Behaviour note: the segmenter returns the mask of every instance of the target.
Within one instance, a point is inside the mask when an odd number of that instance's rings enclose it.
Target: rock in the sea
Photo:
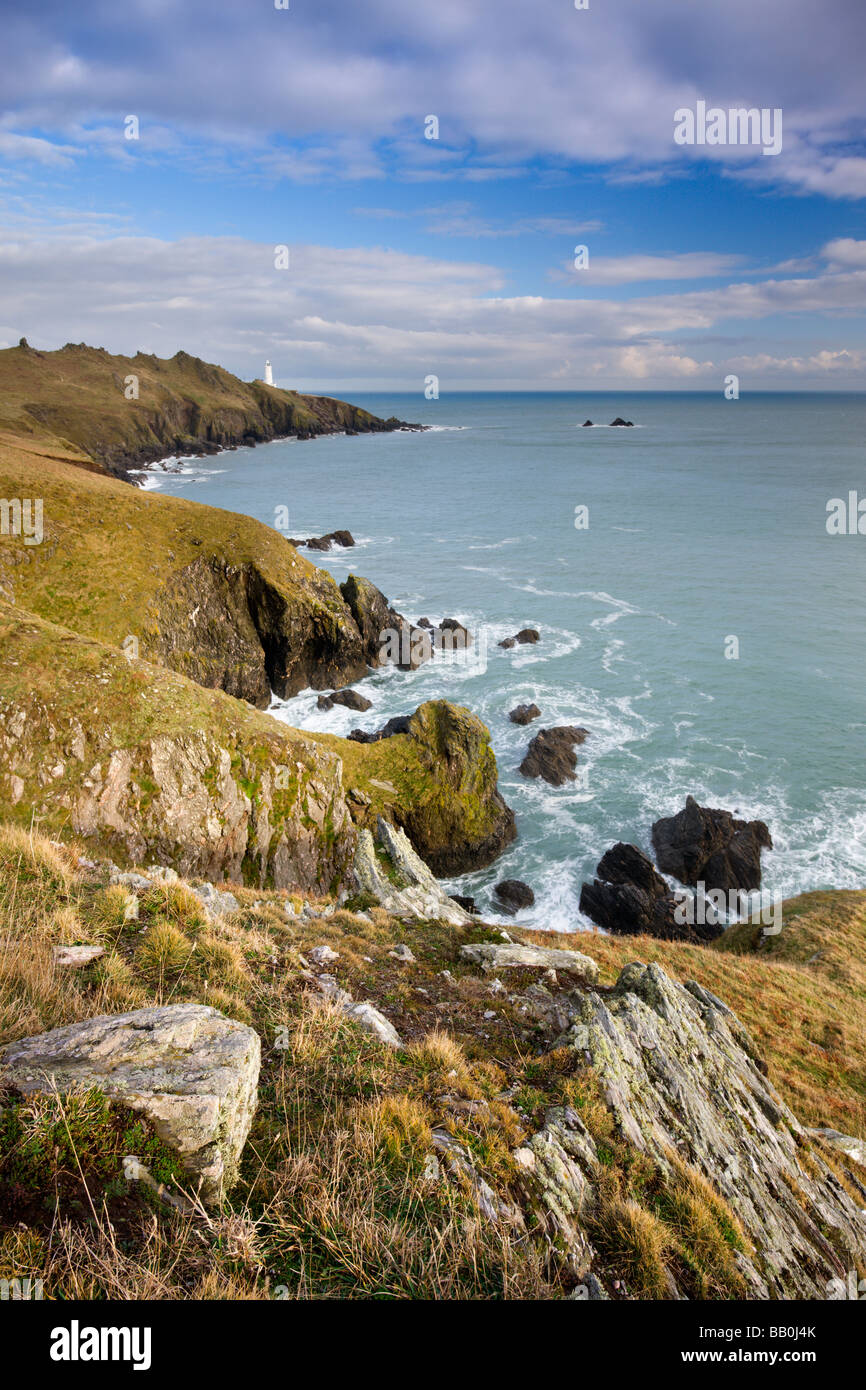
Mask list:
[[[560,786],[569,780],[574,780],[577,758],[572,748],[583,743],[588,735],[588,730],[575,726],[564,726],[540,730],[531,741],[519,770],[524,776],[533,778],[540,777],[552,785]]]
[[[513,637],[505,639],[499,642],[499,646],[505,648],[511,648],[518,644],[536,644],[540,639],[540,634],[536,629],[526,628],[521,630]]]
[[[494,887],[494,894],[501,909],[513,914],[522,909],[533,905],[535,901],[535,895],[530,886],[519,880],[503,880]]]
[[[595,982],[598,977],[598,964],[589,957],[577,951],[540,947],[510,942],[501,945],[488,943],[466,944],[461,947],[461,956],[472,963],[480,966],[486,971],[498,972],[511,969],[553,971],[576,976],[586,982]]]
[[[612,427],[620,426],[623,427],[633,427],[633,422],[624,419],[618,416],[611,423]]]
[[[511,722],[523,726],[528,724],[541,715],[541,711],[537,705],[533,703],[526,703],[516,706],[509,714],[509,718]]]
[[[317,708],[324,710],[330,710],[335,704],[354,710],[363,712],[372,708],[372,701],[361,695],[357,691],[350,689],[344,689],[328,694],[320,695],[317,700]]]
[[[579,1061],[592,1067],[620,1138],[651,1157],[664,1173],[674,1173],[676,1160],[697,1170],[726,1201],[740,1221],[750,1246],[736,1251],[735,1260],[751,1299],[827,1299],[833,1286],[866,1258],[866,1191],[852,1173],[844,1187],[766,1076],[766,1068],[744,1026],[724,1003],[694,981],[676,983],[657,965],[632,964],[623,969],[611,994],[591,992],[575,996],[576,1017],[556,1046],[573,1048]],[[585,1142],[569,1145],[570,1161],[558,1175],[553,1151],[547,1163],[548,1210],[562,1196],[561,1212],[574,1214],[573,1196],[591,1203],[595,1164]]]
[[[588,419],[584,421],[584,427],[589,427],[593,425],[592,419]]]
[[[319,551],[328,551],[334,545],[346,548],[352,547],[356,544],[350,532],[346,530],[337,530],[319,537],[311,537],[304,540],[290,539],[289,543],[296,547],[304,547]]]
[[[474,915],[479,915],[480,911],[474,897],[468,895],[454,894],[450,895],[451,900],[459,905],[465,911]]]
[[[647,856],[636,846],[620,842],[607,851],[597,865],[595,882],[582,884],[579,907],[582,912],[598,925],[615,934],[646,934],[669,940],[711,940],[720,935],[723,928],[711,921],[703,925],[677,921],[676,912],[682,896],[673,893]]]
[[[652,838],[659,869],[691,887],[703,882],[707,890],[738,891],[751,892],[761,886],[761,850],[772,849],[772,840],[765,822],[736,820],[730,811],[701,807],[693,796],[688,796],[685,808],[675,816],[658,820],[652,827]]]
[[[0,1084],[25,1095],[45,1090],[96,1087],[131,1110],[145,1114],[161,1140],[178,1154],[205,1202],[217,1203],[235,1178],[239,1158],[256,1111],[261,1042],[254,1031],[207,1006],[185,1003],[90,1019],[12,1043],[0,1051]]]

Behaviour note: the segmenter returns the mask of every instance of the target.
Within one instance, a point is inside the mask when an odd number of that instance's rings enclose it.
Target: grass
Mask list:
[[[147,1148],[153,1137],[127,1129],[135,1120],[91,1094],[4,1105],[0,1148],[0,1277],[41,1277],[46,1297],[499,1299],[562,1297],[578,1277],[548,1257],[529,1209],[519,1224],[481,1219],[469,1183],[440,1158],[440,1176],[433,1177],[434,1128],[450,1133],[507,1211],[522,1207],[522,1189],[512,1152],[539,1128],[552,1105],[574,1106],[596,1143],[599,1164],[584,1221],[606,1286],[623,1298],[737,1298],[745,1294],[735,1254],[748,1248],[734,1213],[703,1177],[672,1154],[667,1172],[619,1138],[593,1073],[571,1049],[550,1049],[550,1038],[511,1005],[507,994],[529,982],[516,978],[500,996],[458,954],[462,942],[491,935],[485,924],[400,923],[378,907],[313,919],[285,916],[285,894],[234,885],[239,912],[212,924],[185,883],[162,884],[141,895],[138,920],[126,919],[126,892],[108,884],[106,870],[81,871],[76,852],[16,827],[0,827],[0,1043],[96,1014],[183,1000],[206,1002],[255,1027],[263,1042],[260,1103],[231,1200],[206,1218],[172,1210],[119,1179],[122,1151],[151,1153],[160,1172],[167,1157]],[[593,936],[536,939],[595,956],[608,983],[629,958],[657,959],[677,978],[696,978],[731,1003],[755,1034],[765,1011],[786,1010],[794,1026],[782,1036],[766,1025],[762,1043],[773,1080],[803,1119],[826,1119],[851,1132],[862,1080],[850,1051],[809,1115],[803,1112],[815,1085],[813,1051],[797,1042],[796,1007],[811,1008],[814,1028],[845,997],[845,1049],[857,1048],[859,956],[846,967],[845,952],[862,952],[866,895],[814,895],[786,904],[783,932],[768,949],[734,935],[726,949]],[[329,968],[356,999],[369,999],[395,1023],[404,1044],[396,1053],[382,1046],[307,986],[304,974],[312,947],[326,944],[340,956]],[[105,947],[103,958],[76,972],[56,966],[51,947],[70,936]],[[417,960],[408,966],[388,955],[396,943],[408,944]],[[814,934],[822,935],[825,963],[811,961]]]

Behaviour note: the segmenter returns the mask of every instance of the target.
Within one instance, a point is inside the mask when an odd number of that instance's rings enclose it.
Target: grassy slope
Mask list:
[[[708,1240],[711,1194],[698,1190],[696,1237],[685,1259],[677,1247],[691,1238],[682,1200],[673,1210],[655,1172],[606,1128],[605,1109],[583,1077],[569,1075],[507,998],[499,994],[458,956],[460,943],[491,936],[481,922],[463,930],[434,923],[401,924],[382,911],[286,921],[281,894],[239,888],[240,913],[212,926],[181,884],[145,893],[138,922],[123,924],[124,891],[106,887],[105,871],[75,872],[74,854],[0,825],[0,1043],[86,1016],[184,999],[208,1002],[255,1027],[264,1040],[259,1109],[232,1201],[206,1225],[149,1207],[145,1198],[106,1183],[106,1155],[93,1149],[79,1123],[77,1152],[58,1177],[67,1132],[51,1106],[23,1116],[29,1157],[0,1144],[0,1277],[44,1277],[47,1297],[551,1297],[568,1290],[567,1276],[543,1265],[522,1232],[476,1220],[467,1191],[423,1177],[434,1125],[444,1125],[471,1153],[478,1172],[500,1193],[516,1190],[511,1150],[536,1128],[549,1104],[575,1104],[608,1155],[591,1235],[610,1279],[625,1278],[630,1296],[665,1297],[663,1259],[691,1297],[726,1298],[739,1292],[724,1210],[721,1235]],[[804,1120],[828,1119],[852,1131],[864,1071],[853,1054],[827,1083],[826,1105],[815,1108],[822,1085],[809,1047],[800,1046],[801,1014],[817,1024],[844,1001],[850,1048],[862,1047],[863,999],[801,961],[817,935],[835,970],[860,969],[866,935],[866,894],[812,894],[787,904],[784,932],[774,949],[745,956],[719,949],[589,935],[556,940],[597,957],[609,984],[627,959],[658,959],[674,977],[699,979],[731,1003],[762,1040],[773,1080]],[[331,970],[356,999],[369,998],[395,1022],[405,1046],[391,1054],[308,992],[302,972],[302,954],[325,942],[340,954]],[[65,972],[52,965],[51,947],[56,943],[102,943],[107,955],[82,972]],[[76,1197],[77,1163],[91,1182],[98,1218]],[[408,943],[417,960],[407,967],[388,954],[396,943]],[[24,1184],[10,1189],[10,1171]]]
[[[345,428],[374,429],[380,424],[370,413],[331,398],[306,396],[255,382],[247,384],[225,370],[182,352],[167,360],[140,353],[132,357],[112,356],[102,349],[70,344],[54,353],[19,347],[0,350],[0,430],[48,447],[51,452],[78,450],[107,465],[156,458],[187,441],[190,447],[206,439],[216,443],[238,442],[246,433],[262,439],[288,433],[310,433]],[[130,375],[138,378],[138,399],[127,400],[124,385]]]
[[[19,540],[0,536],[0,587],[22,607],[73,630],[119,646],[129,633],[139,637],[141,656],[148,656],[148,635],[160,618],[153,596],[162,589],[166,604],[171,603],[172,577],[194,561],[210,554],[237,568],[251,562],[299,610],[311,605],[332,618],[345,615],[345,606],[332,578],[297,554],[280,533],[251,518],[182,499],[135,490],[111,477],[84,471],[58,459],[28,452],[0,440],[0,497],[43,498],[45,539],[41,545],[26,546]]]

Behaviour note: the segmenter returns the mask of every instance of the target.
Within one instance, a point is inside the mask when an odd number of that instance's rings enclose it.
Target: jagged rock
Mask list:
[[[592,426],[593,423],[591,419],[587,419],[584,423],[584,427],[587,427]]]
[[[866,1187],[855,1202],[768,1079],[755,1045],[733,1011],[696,982],[676,983],[657,965],[632,964],[624,967],[612,992],[603,997],[592,991],[576,996],[576,1018],[557,1045],[573,1047],[582,1060],[592,1066],[622,1139],[651,1156],[663,1172],[670,1172],[674,1155],[700,1172],[736,1213],[755,1253],[738,1252],[737,1263],[755,1298],[826,1298],[828,1285],[866,1257]],[[592,1180],[590,1163],[577,1160],[585,1179]],[[849,1176],[849,1187],[858,1188],[858,1179]]]
[[[486,971],[500,971],[508,969],[525,969],[552,970],[577,976],[585,982],[595,982],[598,977],[598,966],[595,961],[580,952],[512,943],[499,945],[491,943],[477,943],[461,945],[460,953],[463,958],[482,967]]]
[[[767,848],[772,849],[772,839],[765,823],[758,820],[747,822],[735,819],[729,811],[702,807],[688,795],[685,808],[675,816],[658,820],[652,827],[652,838],[659,869],[693,888],[700,882],[709,890],[752,892],[761,886],[761,850]]]
[[[534,905],[535,897],[533,890],[526,884],[518,880],[504,880],[494,886],[494,895],[499,901],[499,906],[507,912],[514,913],[522,909]]]
[[[723,927],[711,921],[702,924],[677,921],[677,910],[684,896],[672,893],[664,879],[656,871],[650,859],[636,846],[620,842],[607,851],[599,862],[596,872],[598,876],[592,884],[584,883],[581,889],[579,910],[598,925],[615,934],[646,934],[669,940],[711,940],[721,934]]]
[[[362,577],[351,574],[340,586],[340,592],[352,615],[360,633],[367,661],[373,668],[394,663],[400,669],[413,670],[431,658],[433,653],[433,642],[430,632],[419,627],[414,627],[394,609],[378,588]]]
[[[377,823],[377,838],[387,855],[398,883],[392,882],[379,863],[370,829],[362,829],[359,834],[354,864],[354,874],[359,892],[371,893],[382,906],[396,915],[431,920],[440,920],[459,925],[471,920],[468,913],[443,892],[429,868],[417,854],[405,833],[379,817]]]
[[[583,743],[588,735],[588,730],[575,726],[564,726],[540,730],[531,741],[519,769],[524,776],[532,778],[541,777],[551,785],[560,786],[569,780],[574,780],[577,758],[572,748]]]
[[[90,1019],[12,1043],[0,1051],[0,1084],[24,1095],[56,1088],[96,1087],[133,1110],[145,1114],[164,1143],[177,1152],[205,1202],[217,1202],[235,1179],[237,1164],[256,1109],[261,1046],[256,1032],[206,1006],[185,1003]]]
[[[340,705],[358,711],[365,711],[371,709],[373,702],[351,689],[320,695],[317,700],[317,708],[324,710],[329,710],[335,705]]]
[[[54,947],[53,955],[55,963],[60,966],[80,968],[89,964],[105,954],[104,947],[96,945],[72,945]]]
[[[387,1018],[369,1002],[363,1002],[357,1004],[347,1005],[344,1010],[346,1016],[353,1020],[365,1031],[371,1033],[387,1046],[395,1050],[403,1046],[396,1030]]]
[[[618,416],[611,422],[611,426],[633,427],[633,422],[624,419]]]
[[[527,703],[516,706],[509,714],[510,721],[521,726],[525,726],[541,715],[541,711],[535,703]]]

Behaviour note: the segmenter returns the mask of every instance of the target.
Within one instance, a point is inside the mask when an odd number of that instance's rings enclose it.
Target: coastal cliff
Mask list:
[[[0,350],[0,431],[33,442],[45,452],[78,451],[86,463],[122,477],[146,464],[173,454],[209,454],[228,447],[257,444],[284,437],[311,439],[323,434],[380,432],[408,427],[397,419],[382,420],[363,409],[340,400],[283,390],[256,379],[248,384],[222,368],[180,350],[171,360],[140,352],[128,358],[82,344],[69,344],[56,351],[38,351],[22,339],[18,347]]]

